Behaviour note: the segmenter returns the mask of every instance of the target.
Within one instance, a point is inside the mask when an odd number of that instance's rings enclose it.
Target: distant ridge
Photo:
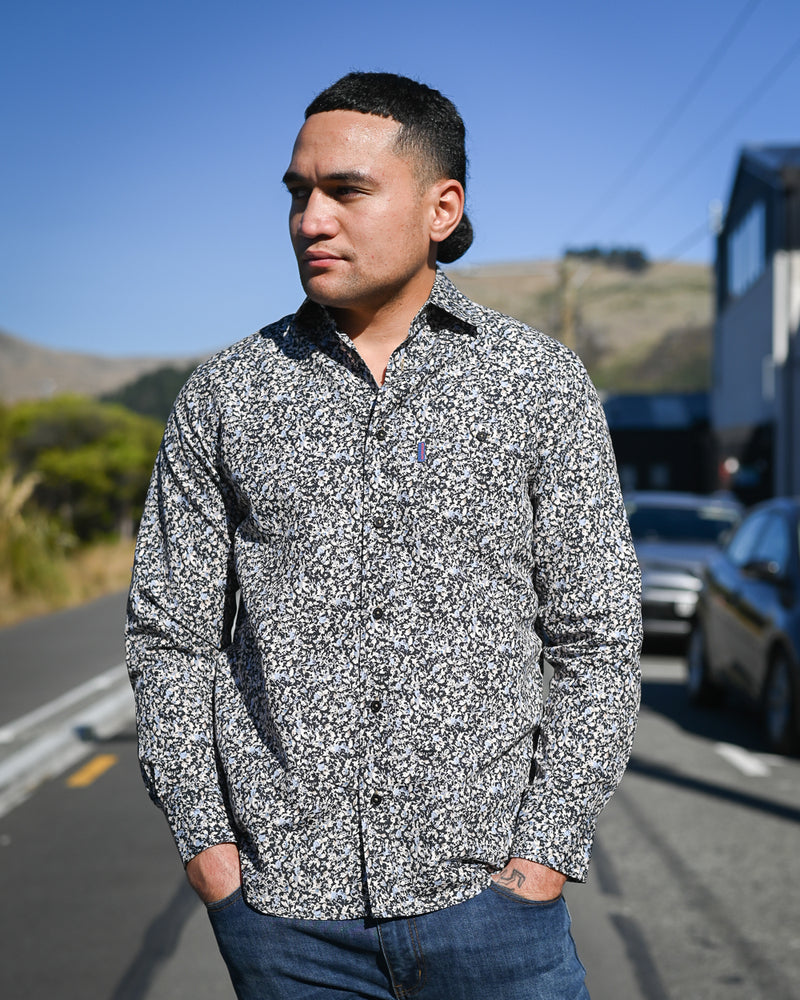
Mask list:
[[[143,374],[154,371],[167,365],[186,366],[193,360],[185,356],[172,359],[163,357],[117,357],[51,349],[32,343],[0,329],[0,401],[10,403],[28,399],[41,398],[61,393],[77,393],[95,396],[116,390]]]
[[[710,381],[711,334],[713,323],[713,275],[710,266],[676,261],[655,261],[636,271],[602,262],[571,259],[499,263],[447,269],[448,275],[468,297],[519,319],[570,345],[583,360],[598,388],[616,392],[694,391],[708,389]]]
[[[561,260],[516,261],[447,269],[448,276],[471,298],[519,319],[569,344],[582,358],[599,389],[614,392],[695,391],[708,389],[710,378],[711,333],[713,321],[713,275],[708,265],[658,260],[638,272],[600,262],[568,258]],[[0,330],[0,401],[11,402],[69,391],[101,397],[116,392],[144,375],[169,367],[184,369],[199,362],[203,357],[116,357],[55,350],[39,346]]]

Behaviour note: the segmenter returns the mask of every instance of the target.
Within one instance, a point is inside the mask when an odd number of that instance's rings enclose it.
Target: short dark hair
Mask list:
[[[427,174],[425,179],[435,181],[446,177],[458,180],[466,192],[467,159],[465,147],[465,125],[454,104],[438,91],[412,79],[391,73],[377,72],[350,72],[318,95],[305,110],[305,119],[314,114],[338,110],[348,110],[396,120],[401,126],[397,139],[397,149],[414,155]],[[456,260],[467,251],[473,240],[472,226],[465,212],[456,230],[438,246],[437,259],[446,264]]]

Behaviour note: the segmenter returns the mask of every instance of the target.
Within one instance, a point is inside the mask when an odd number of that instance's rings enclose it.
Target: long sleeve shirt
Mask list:
[[[275,915],[311,918],[410,916],[456,903],[478,893],[509,857],[525,857],[584,880],[597,816],[621,777],[631,748],[639,697],[640,600],[639,578],[602,407],[579,359],[555,340],[467,299],[439,272],[432,293],[390,360],[382,387],[324,309],[307,300],[300,310],[220,353],[198,369],[181,392],[167,426],[141,523],[129,603],[128,662],[136,697],[141,767],[151,796],[163,808],[184,862],[218,842],[239,844],[245,896],[252,907]],[[543,699],[542,655],[554,668],[548,699]]]

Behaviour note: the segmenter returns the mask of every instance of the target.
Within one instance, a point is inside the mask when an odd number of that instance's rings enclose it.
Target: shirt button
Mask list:
[[[373,520],[373,525],[377,528],[381,528],[385,527],[386,523],[385,519],[381,516],[376,516]]]
[[[372,616],[375,621],[380,620],[384,617],[385,611],[380,607],[375,607],[372,612]]]
[[[380,441],[384,441],[387,437],[387,431],[382,427],[376,430],[375,434],[375,438]]]
[[[370,702],[370,708],[373,713],[379,713],[383,704],[377,699]]]
[[[371,797],[370,802],[372,806],[377,806],[381,804],[382,800],[382,796],[378,793],[374,793]]]

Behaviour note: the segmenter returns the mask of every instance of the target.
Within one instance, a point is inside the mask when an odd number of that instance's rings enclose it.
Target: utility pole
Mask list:
[[[572,281],[575,269],[575,265],[573,259],[565,255],[560,262],[559,271],[560,331],[560,340],[570,349],[575,350],[575,296]]]
[[[560,338],[563,344],[577,353],[577,304],[578,292],[592,272],[592,267],[582,264],[572,257],[566,255],[561,258],[559,266],[559,302]]]

